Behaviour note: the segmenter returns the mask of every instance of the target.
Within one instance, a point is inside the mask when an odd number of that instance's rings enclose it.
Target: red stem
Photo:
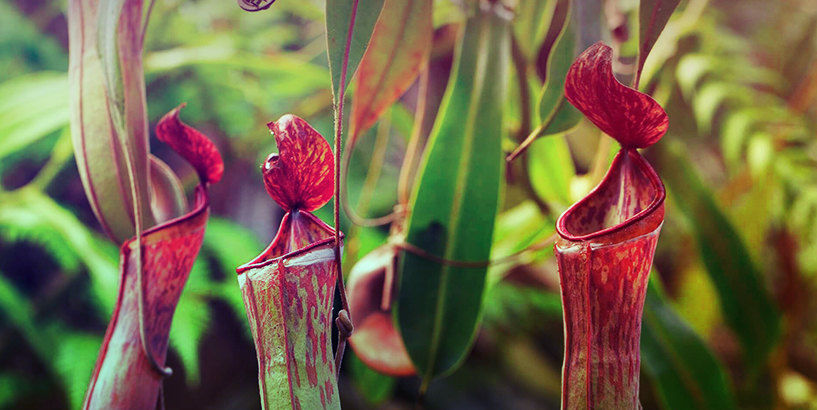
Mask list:
[[[343,276],[341,250],[340,213],[340,198],[341,158],[342,146],[341,141],[343,122],[343,109],[349,56],[359,0],[354,0],[353,3],[342,65],[336,110],[336,133],[334,142],[335,146],[335,176],[334,193],[335,197],[334,208],[335,249],[335,258],[338,274],[338,287],[341,297],[342,307],[347,313],[351,322],[351,316],[344,284]],[[337,350],[335,356],[335,367],[339,377],[347,337],[343,332],[339,332]]]

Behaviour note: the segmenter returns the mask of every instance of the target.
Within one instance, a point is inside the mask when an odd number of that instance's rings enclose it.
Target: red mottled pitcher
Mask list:
[[[209,212],[209,184],[221,180],[223,165],[220,155],[211,141],[194,129],[181,122],[178,117],[181,105],[161,119],[156,129],[158,138],[169,145],[195,167],[201,183],[196,189],[195,204],[190,212],[156,226],[142,233],[141,242],[141,284],[137,260],[139,256],[136,237],[126,241],[120,249],[120,285],[117,303],[105,336],[85,400],[83,409],[152,409],[156,407],[162,384],[162,370],[165,360],[172,317],[191,269],[202,243]],[[144,336],[140,327],[140,321],[144,323]],[[152,354],[154,363],[147,357]]]
[[[262,168],[267,191],[286,212],[273,242],[261,255],[237,269],[239,282],[256,348],[259,367],[259,384],[262,406],[266,409],[340,409],[331,337],[333,301],[337,276],[334,249],[334,230],[309,212],[327,204],[332,195],[334,158],[327,141],[302,119],[288,115],[269,125],[281,153],[270,155]]]
[[[658,175],[637,150],[657,142],[666,131],[668,123],[667,116],[658,103],[648,96],[621,84],[612,76],[611,49],[600,42],[581,54],[568,73],[565,89],[566,98],[607,134],[618,140],[622,147],[600,185],[584,198],[567,210],[557,221],[558,238],[555,248],[559,269],[564,318],[565,348],[562,381],[562,409],[639,409],[640,341],[642,314],[653,257],[664,215],[665,188]]]

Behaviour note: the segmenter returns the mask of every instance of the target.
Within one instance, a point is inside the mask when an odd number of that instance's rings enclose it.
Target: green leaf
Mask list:
[[[495,260],[521,252],[533,245],[545,240],[555,233],[555,220],[543,214],[537,205],[531,200],[526,200],[518,205],[503,212],[498,216],[495,226],[491,251],[491,259]],[[520,259],[509,262],[495,264],[489,267],[488,274],[488,287],[494,286],[508,271],[516,266],[547,258],[553,256],[551,245],[531,255],[526,261]]]
[[[332,83],[332,88],[336,106],[341,92],[341,83],[344,84],[344,92],[355,72],[367,48],[377,21],[383,7],[384,0],[333,0],[326,2],[326,30],[327,50]],[[346,68],[346,78],[342,78],[344,61],[348,47],[348,62]]]
[[[187,385],[197,387],[200,381],[198,348],[201,340],[208,328],[211,316],[207,300],[197,293],[201,290],[191,286],[193,281],[202,281],[206,285],[207,272],[203,268],[201,259],[198,259],[191,270],[189,283],[184,290],[175,311],[170,331],[170,343],[179,355],[184,366]]]
[[[709,135],[713,124],[719,109],[724,104],[729,103],[748,104],[752,102],[756,96],[746,87],[727,82],[716,82],[714,81],[703,84],[696,94],[692,102],[692,107],[700,135]]]
[[[659,36],[664,29],[673,12],[680,2],[680,0],[641,0],[639,8],[639,34],[637,71],[634,82],[635,88],[638,88],[641,75],[646,59],[656,42]]]
[[[0,84],[0,150],[0,160],[22,149],[67,125],[69,118],[68,96],[69,84],[65,74],[48,72],[42,72],[22,76]]]
[[[701,257],[718,293],[726,322],[735,332],[743,348],[743,353],[751,375],[756,375],[777,342],[781,331],[780,313],[772,301],[763,282],[762,273],[752,260],[751,255],[739,233],[715,201],[713,195],[703,184],[686,155],[677,146],[667,147],[668,144],[659,144],[654,148],[663,165],[660,172],[671,191],[678,208],[691,225]]]
[[[40,358],[42,360],[47,363],[51,355],[51,347],[47,338],[42,335],[34,321],[34,309],[27,297],[18,290],[11,281],[7,279],[1,271],[0,273],[0,315],[9,323],[16,328],[29,345]]]
[[[642,361],[644,368],[653,379],[664,409],[671,410],[699,409],[726,410],[735,408],[733,393],[722,364],[713,354],[704,342],[672,308],[667,301],[655,272],[652,273],[648,287],[642,325],[641,345]]]
[[[567,74],[576,54],[576,17],[573,12],[572,7],[568,6],[566,13],[565,22],[548,58],[547,78],[538,98],[538,110],[541,122],[539,135],[549,135],[564,132],[576,126],[582,118],[581,113],[568,103],[564,96],[564,87]]]
[[[519,3],[513,23],[514,36],[517,41],[522,52],[526,59],[530,61],[541,47],[549,28],[557,2],[557,0],[524,0]]]
[[[67,247],[87,268],[91,278],[96,302],[101,316],[108,316],[113,309],[117,293],[119,276],[117,267],[118,255],[116,247],[110,243],[99,238],[70,211],[64,208],[40,191],[26,187],[8,194],[4,194],[3,205],[0,209],[0,229],[16,227],[21,230],[31,226],[41,226],[43,231],[51,231],[47,236],[47,240],[60,240],[48,247]]]
[[[503,130],[503,105],[506,100],[510,43],[510,30],[507,12],[498,3],[493,8],[476,11],[467,21],[459,43],[447,91],[425,152],[411,201],[406,237],[408,242],[442,258],[461,261],[486,261],[490,256],[494,222],[498,210],[503,167],[501,145]],[[480,313],[487,269],[446,266],[405,251],[402,255],[400,293],[395,315],[402,336],[413,363],[427,386],[431,378],[452,371],[464,358],[472,343]]]
[[[431,50],[433,34],[432,19],[433,0],[386,0],[380,17],[374,29],[371,40],[360,64],[350,120],[349,145],[353,145],[360,135],[371,127],[394,102],[410,87],[426,64]]]
[[[57,329],[52,329],[51,333],[58,335],[52,339],[60,341],[54,344],[56,348],[56,355],[53,365],[68,393],[70,408],[80,408],[84,400],[86,391],[94,369],[96,357],[99,352],[102,340],[99,336],[90,334],[74,333],[57,326]]]
[[[206,228],[202,249],[205,254],[212,257],[217,262],[210,267],[217,272],[215,276],[223,275],[226,279],[219,288],[214,289],[214,293],[229,305],[238,320],[246,330],[245,335],[248,340],[252,340],[247,319],[246,312],[241,292],[237,291],[236,268],[257,256],[259,249],[263,249],[265,245],[253,232],[229,220],[216,217],[211,217]],[[191,283],[197,277],[191,274]],[[229,242],[229,246],[224,245]]]
[[[538,97],[536,110],[539,114],[539,124],[523,142],[508,157],[508,161],[512,160],[528,148],[537,139],[541,137],[565,132],[577,126],[583,117],[564,97],[564,87],[567,73],[576,55],[576,32],[578,16],[572,11],[571,2],[567,0],[564,19],[557,16],[552,19],[556,21],[565,20],[547,60],[546,79]]]
[[[528,151],[528,171],[530,180],[535,192],[550,205],[555,208],[556,213],[563,211],[572,203],[571,188],[571,182],[576,175],[575,166],[565,137],[561,135],[555,135],[550,137],[537,140],[530,147]]]
[[[346,362],[349,367],[352,378],[355,386],[369,404],[376,405],[381,404],[387,400],[393,395],[397,385],[397,379],[393,377],[387,376],[376,372],[365,365],[354,353],[354,351],[350,351]]]

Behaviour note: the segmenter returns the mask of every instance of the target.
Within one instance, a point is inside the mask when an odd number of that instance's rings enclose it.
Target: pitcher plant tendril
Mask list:
[[[639,391],[641,323],[649,274],[656,245],[664,217],[665,190],[661,179],[637,150],[655,144],[667,130],[668,118],[661,106],[650,97],[618,82],[612,74],[612,48],[598,42],[582,53],[569,69],[565,85],[565,98],[601,130],[618,141],[622,147],[601,183],[584,198],[564,212],[557,221],[558,238],[555,247],[559,271],[565,330],[565,352],[562,373],[562,409],[640,409]]]

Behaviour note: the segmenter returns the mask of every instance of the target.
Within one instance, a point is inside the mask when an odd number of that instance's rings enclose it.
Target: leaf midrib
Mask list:
[[[482,94],[484,79],[487,69],[488,53],[478,52],[473,89],[471,93],[471,99],[473,103],[469,108],[463,142],[463,155],[461,159],[461,165],[458,170],[456,189],[452,208],[449,219],[451,222],[448,227],[455,227],[459,225],[463,197],[463,186],[468,173],[463,171],[471,162],[472,153],[471,149],[475,138],[474,129],[478,111],[482,101]],[[445,303],[445,298],[450,270],[450,265],[443,265],[440,275],[434,318],[434,324],[431,347],[427,367],[427,371],[423,382],[426,383],[433,377],[439,349]],[[489,38],[490,27],[483,27],[490,22],[484,16],[479,19],[479,37],[478,48],[481,52],[486,48]],[[448,245],[456,241],[458,229],[450,229],[451,234],[446,240],[446,247],[443,257],[449,261],[452,257],[453,247]]]

